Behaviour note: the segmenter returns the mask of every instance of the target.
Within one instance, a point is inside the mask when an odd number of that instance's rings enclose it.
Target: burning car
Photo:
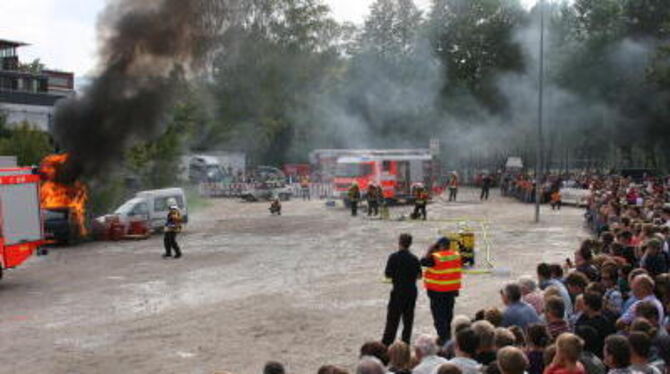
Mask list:
[[[46,157],[40,164],[39,171],[43,178],[40,190],[40,205],[45,217],[44,228],[47,238],[60,242],[70,243],[87,236],[86,219],[86,205],[88,198],[88,192],[86,187],[83,183],[76,181],[70,184],[64,184],[58,181],[57,176],[58,170],[68,161],[68,154],[54,154]]]
[[[44,221],[44,231],[46,239],[56,243],[71,244],[76,243],[82,236],[80,231],[77,226],[77,223],[69,208],[54,208],[50,209],[42,209],[42,214]]]

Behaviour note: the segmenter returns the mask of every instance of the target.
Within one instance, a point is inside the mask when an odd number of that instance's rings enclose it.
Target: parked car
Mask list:
[[[170,188],[166,189],[143,191],[139,192],[131,199],[122,204],[112,215],[118,218],[119,223],[128,228],[132,222],[148,222],[150,230],[159,231],[163,229],[170,205],[173,203],[177,205],[182,213],[183,223],[188,223],[188,210],[186,198],[184,191],[180,188]],[[96,218],[96,222],[101,225],[105,225],[105,220],[108,216]]]
[[[70,208],[51,208],[49,209],[43,209],[42,214],[44,221],[44,230],[45,238],[60,244],[72,244],[78,241],[81,237],[77,224],[72,220]]]
[[[563,204],[574,205],[580,207],[585,207],[588,203],[588,201],[591,195],[591,191],[584,188],[575,181],[564,181],[560,189],[561,199]]]
[[[269,201],[278,198],[282,201],[286,201],[290,200],[292,193],[290,189],[285,184],[267,183],[259,183],[254,186],[246,189],[241,193],[241,197],[245,200],[250,202],[263,201]]]
[[[223,182],[230,178],[224,169],[220,164],[217,158],[212,156],[199,155],[193,157],[189,163],[189,179],[191,183],[212,182]]]

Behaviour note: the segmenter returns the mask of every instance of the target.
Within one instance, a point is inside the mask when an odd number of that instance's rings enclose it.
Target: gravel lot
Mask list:
[[[389,286],[381,281],[386,258],[396,247],[398,233],[409,232],[415,236],[414,253],[422,254],[441,229],[454,230],[456,225],[451,219],[487,219],[492,243],[491,254],[497,268],[511,270],[507,275],[468,275],[456,307],[458,313],[472,314],[483,306],[502,305],[497,292],[504,282],[524,274],[532,274],[538,261],[560,261],[569,256],[587,234],[582,228],[582,210],[566,207],[559,213],[544,208],[542,224],[533,224],[533,207],[498,197],[498,191],[492,191],[492,200],[481,204],[475,190],[461,190],[459,203],[447,203],[441,198],[429,206],[429,222],[371,220],[366,217],[353,218],[342,208],[326,208],[324,201],[305,202],[297,200],[284,203],[284,216],[270,217],[266,203],[247,203],[231,200],[211,200],[209,206],[191,214],[193,221],[179,239],[185,256],[179,260],[162,260],[162,238],[157,236],[145,241],[101,242],[52,249],[47,257],[36,257],[18,269],[6,273],[0,284],[0,355],[6,358],[0,368],[1,373],[208,373],[225,370],[238,374],[259,374],[265,361],[272,359],[285,363],[290,373],[314,373],[321,364],[334,364],[352,368],[362,342],[381,338]],[[426,295],[419,295],[414,333],[434,332]],[[398,218],[410,208],[392,209],[392,216]]]

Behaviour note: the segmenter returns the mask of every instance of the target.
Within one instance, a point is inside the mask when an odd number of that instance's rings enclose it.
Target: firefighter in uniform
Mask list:
[[[412,214],[412,219],[419,219],[420,216],[425,221],[427,218],[427,212],[426,208],[429,197],[426,188],[422,185],[417,186],[415,191],[414,210]]]
[[[269,210],[271,214],[271,215],[275,215],[275,214],[280,216],[281,214],[281,210],[282,208],[281,203],[279,198],[275,198],[271,203]]]
[[[348,192],[348,198],[350,203],[351,211],[351,215],[353,216],[357,216],[358,203],[361,197],[361,195],[360,190],[358,185],[355,181],[350,188]]]
[[[368,216],[375,216],[379,214],[379,204],[378,189],[374,183],[370,183],[367,190],[366,197],[368,205]]]
[[[423,276],[425,286],[430,302],[431,310],[434,321],[434,325],[438,335],[438,341],[439,345],[445,344],[451,337],[451,333],[450,328],[453,317],[453,312],[455,301],[461,287],[462,269],[461,257],[459,253],[450,249],[450,241],[447,237],[442,237],[432,246],[421,260],[421,265],[426,268]]]
[[[164,230],[164,243],[165,251],[164,258],[168,258],[172,257],[172,248],[175,252],[174,258],[177,259],[182,256],[180,248],[176,241],[176,237],[182,226],[182,217],[178,207],[176,204],[170,204],[169,211]]]
[[[449,196],[449,201],[456,201],[457,197],[458,187],[459,183],[459,179],[457,174],[454,170],[454,172],[452,172],[448,182]]]
[[[311,200],[310,191],[310,182],[309,178],[307,175],[303,176],[302,177],[300,183],[301,188],[301,192],[303,200]]]

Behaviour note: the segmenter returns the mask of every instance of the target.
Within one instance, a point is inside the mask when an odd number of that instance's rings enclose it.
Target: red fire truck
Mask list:
[[[347,193],[352,183],[357,182],[363,197],[370,183],[381,185],[385,199],[390,202],[405,203],[413,201],[412,188],[416,184],[420,183],[431,189],[434,181],[434,163],[432,153],[427,149],[410,149],[406,150],[375,150],[359,151],[360,154],[342,156],[338,158],[336,172],[334,180],[334,189],[339,197],[347,203],[348,197]]]
[[[17,267],[29,258],[45,244],[40,206],[39,193],[41,177],[30,168],[14,168],[12,169],[0,169],[0,279],[4,270]]]

